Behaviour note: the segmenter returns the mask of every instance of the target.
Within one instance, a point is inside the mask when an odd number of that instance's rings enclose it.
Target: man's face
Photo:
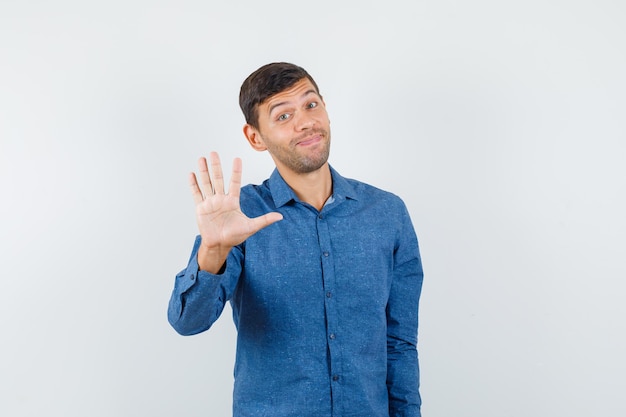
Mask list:
[[[327,162],[330,146],[330,124],[323,100],[316,91],[313,85],[308,79],[304,78],[288,89],[269,98],[258,107],[258,124],[259,128],[255,130],[260,147],[252,146],[259,150],[267,149],[279,169],[287,169],[297,174],[310,173],[320,168]]]

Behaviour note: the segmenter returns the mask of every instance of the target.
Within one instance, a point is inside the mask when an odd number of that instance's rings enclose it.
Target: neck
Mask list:
[[[306,202],[320,211],[332,193],[332,178],[329,165],[326,163],[316,171],[303,174],[284,169],[278,168],[279,173],[301,201]]]

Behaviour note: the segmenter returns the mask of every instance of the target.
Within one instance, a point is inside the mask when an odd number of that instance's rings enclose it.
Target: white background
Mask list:
[[[626,369],[625,243],[626,233],[626,4],[620,0],[433,1],[287,2],[271,0],[219,2],[199,1],[0,1],[0,416],[225,416],[230,415],[235,333],[228,309],[211,330],[193,337],[179,337],[166,321],[166,309],[175,274],[185,266],[197,230],[186,178],[200,156],[217,149],[228,169],[236,155],[244,159],[244,182],[261,182],[273,169],[270,157],[250,150],[240,130],[244,122],[237,101],[240,84],[248,74],[269,61],[290,61],[305,67],[318,81],[333,123],[332,165],[343,174],[400,194],[409,207],[420,241],[426,275],[421,306],[420,350],[425,417],[626,416],[623,394]]]

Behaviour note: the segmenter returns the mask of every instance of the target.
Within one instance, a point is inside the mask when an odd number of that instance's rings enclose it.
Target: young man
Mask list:
[[[420,416],[419,373],[417,351],[418,306],[423,276],[417,239],[405,205],[397,196],[357,181],[344,178],[329,166],[330,125],[324,101],[314,80],[303,68],[287,63],[271,63],[260,68],[243,81],[239,102],[246,119],[243,133],[254,150],[269,152],[277,168],[263,184],[241,187],[241,161],[236,158],[227,194],[218,154],[210,153],[211,175],[205,158],[199,160],[199,176],[190,175],[190,184],[196,208],[199,231],[187,268],[177,275],[168,311],[169,322],[180,334],[190,335],[205,331],[218,319],[226,302],[230,301],[238,333],[233,404],[233,416],[307,417],[348,416],[358,417]]]

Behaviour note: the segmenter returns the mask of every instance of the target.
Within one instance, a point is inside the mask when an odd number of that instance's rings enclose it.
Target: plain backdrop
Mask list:
[[[199,156],[216,149],[228,171],[235,156],[244,159],[244,182],[262,182],[274,169],[269,155],[251,150],[242,133],[243,120],[237,101],[240,84],[248,74],[269,61],[289,61],[305,67],[319,83],[332,123],[331,164],[345,176],[359,179],[398,194],[406,202],[419,237],[425,270],[419,339],[424,417],[626,416],[623,394],[626,369],[626,266],[626,5],[622,0],[330,1],[307,2],[259,1],[0,1],[0,413],[7,417],[230,416],[235,333],[228,307],[213,328],[199,336],[181,337],[167,324],[166,309],[176,273],[185,267],[197,229],[187,179]]]

